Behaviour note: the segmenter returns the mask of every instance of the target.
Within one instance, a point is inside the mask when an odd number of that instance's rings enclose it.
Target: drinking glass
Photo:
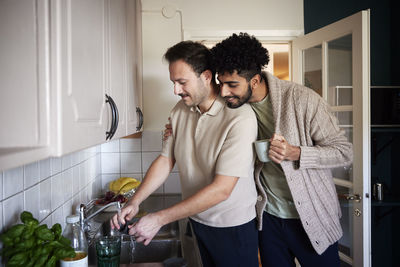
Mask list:
[[[97,266],[100,267],[119,267],[120,258],[121,244],[121,237],[119,236],[104,236],[97,239],[96,242],[97,262]]]

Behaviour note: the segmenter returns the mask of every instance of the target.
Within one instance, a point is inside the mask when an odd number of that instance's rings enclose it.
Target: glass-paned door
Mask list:
[[[342,212],[341,223],[343,235],[339,242],[339,252],[342,266],[370,266],[370,260],[370,160],[369,111],[369,11],[363,11],[299,38],[293,41],[293,80],[312,89],[322,96],[330,105],[338,120],[339,127],[343,130],[349,141],[353,143],[354,160],[353,165],[334,169],[332,171]]]

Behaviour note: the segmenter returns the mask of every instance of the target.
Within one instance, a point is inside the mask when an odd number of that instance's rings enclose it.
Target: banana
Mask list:
[[[133,184],[126,188],[129,188],[130,186],[130,189],[135,187],[131,187],[136,185],[136,188],[140,183],[141,182],[135,179],[136,178],[128,177],[122,177],[118,179],[111,182],[110,182],[109,186],[109,190],[115,193],[117,193],[126,185],[131,183]]]
[[[131,182],[124,185],[120,190],[120,194],[123,194],[133,189],[137,188],[140,184],[140,182],[138,181],[134,181],[136,182]]]

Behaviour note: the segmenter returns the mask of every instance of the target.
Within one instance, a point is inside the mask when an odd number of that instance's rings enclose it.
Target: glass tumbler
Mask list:
[[[119,236],[104,236],[97,239],[96,242],[97,264],[98,267],[119,267],[120,258],[121,244],[121,237]]]

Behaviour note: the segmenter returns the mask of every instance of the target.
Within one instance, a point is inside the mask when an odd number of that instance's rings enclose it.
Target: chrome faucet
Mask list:
[[[97,215],[108,207],[116,205],[118,211],[120,211],[121,207],[121,203],[119,201],[113,202],[108,203],[108,204],[103,206],[98,210],[91,214],[85,218],[85,213],[90,209],[93,207],[95,200],[91,200],[88,204],[82,204],[79,206],[80,224],[81,227],[84,232],[85,232],[88,221]]]

